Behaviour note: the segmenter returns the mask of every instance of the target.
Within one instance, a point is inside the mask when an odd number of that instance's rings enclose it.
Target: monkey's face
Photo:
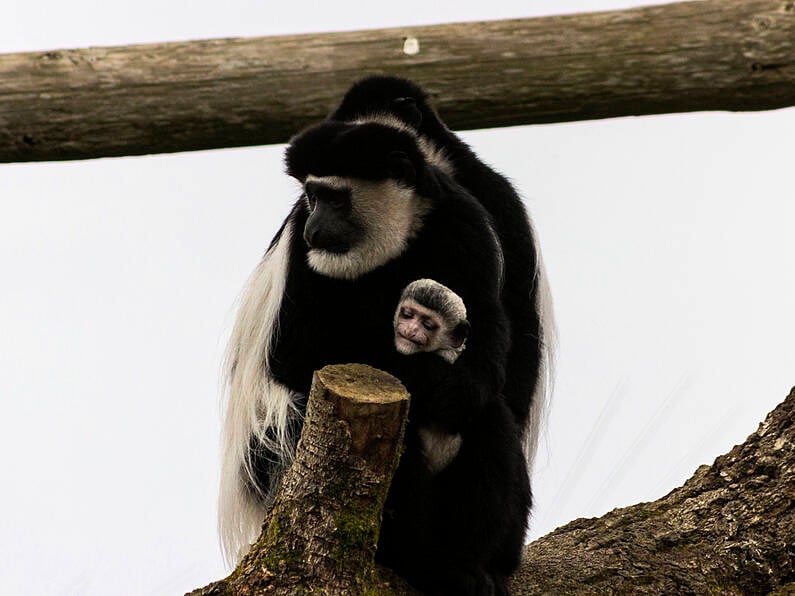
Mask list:
[[[428,352],[435,351],[441,347],[441,341],[445,328],[445,323],[438,313],[423,306],[412,300],[404,300],[399,305],[394,320],[395,335],[394,339],[396,348],[401,354],[408,355],[420,352]]]
[[[422,229],[424,216],[433,205],[423,194],[425,189],[434,189],[430,168],[414,134],[377,123],[353,124],[328,121],[304,131],[292,140],[286,151],[287,172],[304,185],[304,203],[301,207],[307,217],[303,232],[309,267],[320,275],[343,279],[355,279],[401,256]]]
[[[310,267],[319,274],[335,278],[354,279],[400,256],[421,228],[424,215],[429,209],[428,202],[416,194],[414,190],[393,179],[372,181],[346,177],[332,176],[318,177],[309,175],[304,187],[308,215],[303,234],[308,250],[307,256]]]

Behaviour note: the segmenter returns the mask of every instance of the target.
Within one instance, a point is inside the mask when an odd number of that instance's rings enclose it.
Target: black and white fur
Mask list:
[[[351,122],[376,122],[415,133],[423,150],[481,203],[491,216],[504,258],[504,284],[502,300],[511,328],[511,344],[506,369],[505,398],[523,432],[523,445],[530,474],[534,462],[542,422],[551,390],[555,358],[556,331],[549,288],[536,234],[521,199],[508,180],[484,163],[458,136],[448,129],[431,106],[426,92],[415,84],[405,79],[389,76],[372,76],[354,84],[329,118]]]
[[[226,555],[233,561],[244,553],[256,536],[278,479],[292,458],[313,371],[329,363],[362,362],[393,372],[421,399],[412,400],[412,416],[449,433],[462,433],[463,445],[455,460],[437,476],[411,463],[422,454],[408,444],[388,499],[378,552],[379,558],[422,588],[450,593],[486,593],[501,589],[502,580],[518,563],[530,500],[518,428],[501,395],[510,338],[501,295],[502,255],[489,215],[480,203],[443,171],[412,132],[377,123],[351,124],[329,121],[305,131],[293,140],[285,153],[288,173],[304,185],[305,193],[297,202],[248,284],[230,343],[227,364],[229,396],[226,415],[219,524]],[[473,326],[467,349],[453,365],[430,353],[401,358],[392,346],[392,311],[402,289],[413,279],[433,278],[453,289],[466,303]],[[331,240],[315,232],[318,213],[328,213]],[[351,335],[346,313],[355,315],[356,333]]]

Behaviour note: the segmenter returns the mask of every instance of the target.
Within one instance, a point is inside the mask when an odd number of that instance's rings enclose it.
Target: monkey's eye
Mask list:
[[[399,317],[403,319],[409,319],[413,318],[413,314],[415,314],[410,309],[402,308],[399,313]]]
[[[426,320],[422,322],[422,324],[425,329],[429,331],[433,331],[437,329],[438,325],[433,322],[429,320]]]
[[[350,205],[351,198],[349,190],[343,189],[324,188],[321,196],[318,197],[324,204],[333,209],[338,210],[347,209]]]
[[[317,202],[317,196],[313,190],[307,189],[305,191],[305,197],[308,204],[311,210],[314,210]]]
[[[331,194],[326,201],[329,206],[335,209],[343,208],[347,204],[343,197],[336,194]]]

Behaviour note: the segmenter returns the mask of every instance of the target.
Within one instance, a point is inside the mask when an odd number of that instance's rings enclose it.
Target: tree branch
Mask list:
[[[326,117],[352,82],[368,73],[392,73],[412,78],[428,89],[443,118],[454,130],[701,110],[760,110],[795,105],[795,4],[790,0],[707,0],[603,13],[352,32],[187,42],[0,55],[0,162],[76,159],[254,145],[283,142],[305,125]]]
[[[795,580],[795,399],[794,387],[786,400],[776,408],[746,441],[715,460],[712,466],[701,466],[685,484],[657,501],[615,510],[598,519],[578,519],[533,542],[526,549],[520,571],[512,581],[513,594],[605,594],[609,593],[656,594],[767,594]]]

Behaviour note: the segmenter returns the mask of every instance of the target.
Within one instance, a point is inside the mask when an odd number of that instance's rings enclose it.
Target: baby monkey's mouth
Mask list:
[[[421,347],[425,344],[422,341],[413,339],[402,334],[403,333],[398,333],[397,336],[401,339],[419,347]]]

